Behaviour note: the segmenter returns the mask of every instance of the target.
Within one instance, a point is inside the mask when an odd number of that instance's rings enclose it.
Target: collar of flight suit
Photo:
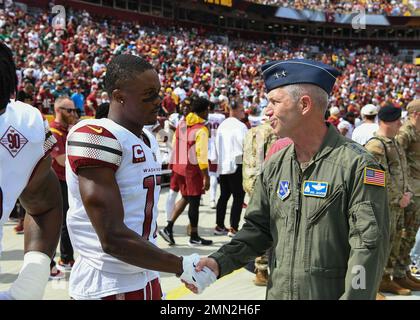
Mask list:
[[[311,164],[325,157],[330,153],[331,153],[337,144],[340,137],[340,134],[334,126],[327,122],[326,121],[327,130],[327,134],[326,134],[318,152],[316,153],[310,161],[310,165]],[[292,159],[293,158],[296,162],[297,160],[296,154],[295,150],[295,147],[293,147]]]

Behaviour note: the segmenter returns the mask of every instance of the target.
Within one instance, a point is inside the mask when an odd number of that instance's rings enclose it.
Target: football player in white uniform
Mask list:
[[[216,279],[214,275],[208,268],[205,272],[197,273],[193,265],[200,260],[197,254],[186,257],[179,257],[156,247],[157,219],[158,210],[157,206],[160,189],[161,164],[157,158],[158,146],[154,137],[143,129],[144,125],[155,123],[161,100],[159,96],[160,84],[158,75],[151,64],[139,57],[132,55],[121,55],[114,58],[108,66],[105,81],[106,88],[111,98],[108,118],[81,121],[69,131],[67,143],[66,176],[69,189],[69,209],[67,220],[70,236],[75,249],[79,254],[70,276],[70,296],[75,299],[103,299],[107,300],[128,299],[161,299],[162,294],[157,271],[177,274],[184,282],[193,283],[204,281],[202,289]]]
[[[217,169],[217,153],[215,147],[215,139],[217,132],[217,130],[220,125],[226,118],[224,114],[216,112],[216,104],[211,102],[210,108],[210,112],[208,116],[208,124],[210,128],[209,151],[209,160],[210,166],[209,164],[210,187],[210,207],[215,210],[216,206],[216,195],[218,182],[217,180],[218,176]]]
[[[39,110],[29,105],[9,99],[16,93],[17,82],[15,66],[10,49],[0,42],[0,227],[7,221],[18,198],[26,210],[24,242],[24,261],[18,277],[9,290],[0,293],[0,299],[42,299],[50,273],[50,262],[58,243],[62,221],[62,208],[59,183],[57,177],[51,168],[51,160],[49,153],[53,148],[55,140],[50,131]]]

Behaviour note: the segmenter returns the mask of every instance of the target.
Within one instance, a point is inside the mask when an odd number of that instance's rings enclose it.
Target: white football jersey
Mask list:
[[[0,115],[0,226],[4,224],[8,219],[14,207],[17,200],[27,185],[37,165],[52,149],[56,141],[49,129],[48,122],[43,117],[39,110],[27,104],[17,101],[11,101],[7,106],[5,112]]]
[[[93,227],[84,207],[79,190],[79,184],[77,172],[79,168],[87,166],[99,166],[108,167],[114,170],[117,183],[119,187],[124,209],[124,223],[129,228],[152,243],[156,244],[157,231],[158,201],[160,192],[161,170],[161,164],[159,160],[159,149],[155,137],[146,130],[143,131],[149,141],[150,147],[141,139],[128,130],[109,119],[90,119],[81,121],[70,130],[67,141],[66,164],[66,178],[68,186],[69,202],[69,210],[67,216],[67,223],[71,240],[74,247],[88,264],[96,269],[116,274],[132,274],[146,271],[134,265],[128,264],[105,253],[102,249],[98,236]]]
[[[224,114],[216,113],[210,113],[208,116],[208,121],[210,128],[210,136],[208,145],[209,155],[209,160],[212,161],[216,161],[217,157],[215,147],[215,139],[217,132],[217,130],[220,125],[226,118]]]

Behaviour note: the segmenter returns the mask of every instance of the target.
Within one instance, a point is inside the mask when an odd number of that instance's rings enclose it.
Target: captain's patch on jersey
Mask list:
[[[28,141],[20,132],[10,125],[9,127],[2,137],[0,139],[0,144],[4,146],[8,151],[14,159],[17,155],[23,148],[27,143]]]
[[[377,169],[366,167],[364,170],[364,177],[363,179],[365,184],[367,184],[385,187],[385,171]]]
[[[132,147],[133,151],[133,163],[136,163],[145,162],[146,160],[145,154],[141,146],[142,145],[135,145]]]
[[[290,192],[290,185],[289,181],[283,180],[282,179],[279,183],[277,194],[280,199],[283,200],[284,200],[289,196]]]
[[[303,186],[303,194],[304,196],[308,196],[324,198],[326,197],[328,190],[328,183],[326,182],[312,181],[304,181]]]

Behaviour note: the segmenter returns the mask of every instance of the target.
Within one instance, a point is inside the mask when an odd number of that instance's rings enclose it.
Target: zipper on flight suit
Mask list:
[[[296,249],[295,251],[297,239],[300,221],[300,217],[301,195],[301,190],[303,175],[303,173],[300,167],[301,166],[298,166],[299,170],[299,174],[297,186],[298,193],[298,197],[296,202],[294,228],[294,232],[293,245],[292,256],[290,274],[290,298],[292,299],[293,288],[294,280],[294,269],[295,255]],[[295,164],[296,166],[296,161]]]

